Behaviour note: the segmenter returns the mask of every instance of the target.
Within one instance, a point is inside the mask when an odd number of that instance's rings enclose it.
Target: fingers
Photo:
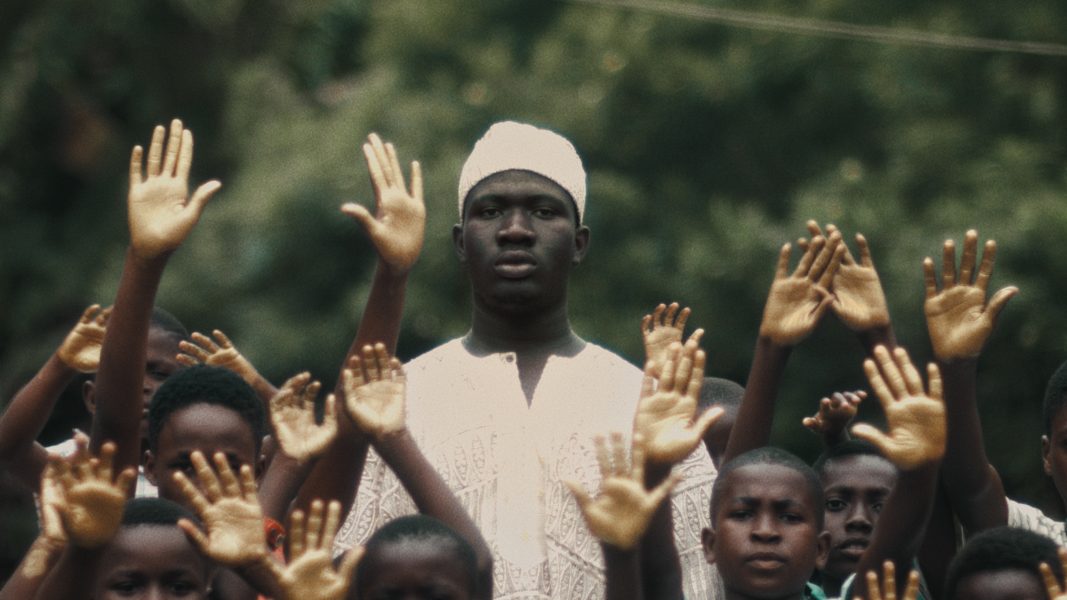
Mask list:
[[[834,277],[847,253],[847,247],[839,241],[830,258],[829,263],[823,271],[822,275],[818,278],[818,284],[824,288],[828,289],[830,288]]]
[[[695,403],[699,402],[700,392],[703,385],[704,379],[706,360],[706,353],[702,350],[698,349],[694,355],[692,371],[685,392],[688,397]]]
[[[649,492],[649,501],[651,505],[658,506],[667,498],[672,490],[682,478],[681,474],[671,473],[665,480]]]
[[[874,360],[866,359],[864,362],[864,370],[872,389],[882,405],[883,409],[889,408],[896,399],[885,382]]]
[[[621,432],[612,432],[609,437],[612,454],[612,474],[615,476],[625,476],[627,470],[627,448]]]
[[[954,286],[956,282],[955,273],[955,244],[953,240],[949,239],[943,243],[942,268],[942,289],[948,289]]]
[[[222,497],[222,488],[215,472],[211,469],[202,453],[198,451],[194,451],[190,456],[199,484],[200,488],[209,501],[214,502]]]
[[[204,556],[209,556],[209,541],[207,536],[191,521],[185,518],[180,518],[177,523],[178,526],[200,551]]]
[[[327,550],[332,550],[333,541],[340,523],[340,513],[341,507],[340,502],[333,500],[327,505],[326,518],[324,523],[320,540],[320,547]]]
[[[97,478],[111,484],[113,475],[112,468],[113,459],[117,448],[113,442],[105,442],[101,448],[96,476]]]
[[[903,348],[899,347],[894,350],[893,354],[897,364],[900,366],[907,391],[909,395],[922,395],[926,392],[923,387],[922,379],[918,371],[910,360],[906,351]]]
[[[883,600],[879,587],[879,583],[877,573],[873,570],[868,570],[866,574],[868,596],[868,600]]]
[[[676,366],[678,363],[682,347],[680,343],[674,341],[669,348],[667,357],[663,365],[659,380],[658,390],[663,391],[673,391],[674,387]]]
[[[903,375],[894,358],[884,346],[879,345],[875,349],[874,354],[880,370],[885,381],[892,393],[892,397],[895,399],[903,397],[909,393]]]
[[[820,235],[812,239],[810,246],[803,255],[798,265],[793,274],[794,277],[807,277],[809,273],[817,255],[821,252],[825,245],[826,239]]]
[[[873,445],[887,457],[896,455],[894,451],[895,448],[892,439],[876,428],[865,423],[861,423],[852,427],[851,431],[854,437],[865,440]]]
[[[652,328],[653,316],[647,314],[642,317],[641,326],[641,330],[642,336],[646,336],[650,333]]]
[[[137,477],[137,471],[132,466],[120,472],[115,482],[115,487],[124,491],[129,495],[129,490],[133,489],[133,485]]]
[[[705,332],[703,328],[698,328],[691,334],[687,341],[687,345],[689,343],[699,344]]]
[[[193,212],[198,217],[202,212],[207,203],[222,186],[221,182],[217,180],[211,180],[201,185],[196,189],[187,205]]]
[[[230,467],[225,454],[218,452],[213,455],[213,460],[225,495],[229,497],[240,497],[242,492],[237,478]]]
[[[590,503],[592,499],[589,493],[580,482],[572,479],[565,478],[562,481],[574,497],[578,504],[580,509],[584,511],[586,506]]]
[[[828,238],[812,262],[810,268],[807,273],[808,279],[821,283],[829,270],[832,279],[832,272],[840,262],[841,255],[839,251],[840,247],[841,238],[839,233],[835,233]],[[829,287],[829,281],[827,281],[825,287]]]
[[[961,285],[971,285],[976,262],[977,250],[977,231],[972,229],[967,231],[964,238],[964,245],[957,283]]]
[[[927,364],[927,374],[929,390],[927,396],[940,402],[943,398],[943,382],[939,368],[935,363],[932,362]]]
[[[392,379],[391,362],[392,358],[385,346],[384,343],[379,342],[374,345],[374,351],[376,359],[376,364],[379,378],[386,379]]]
[[[233,349],[234,347],[232,342],[224,332],[218,329],[214,329],[212,334],[218,342],[221,347],[225,349]]]
[[[364,370],[364,374],[367,381],[381,381],[382,375],[376,359],[375,348],[370,345],[365,345],[362,350],[362,366]]]
[[[307,522],[307,528],[305,536],[306,544],[307,548],[311,550],[318,549],[322,525],[324,504],[319,498],[312,502],[310,511]]]
[[[182,472],[177,472],[173,474],[173,479],[182,495],[198,514],[203,514],[206,510],[210,508],[210,502],[201,490],[196,487]]]
[[[989,318],[995,322],[1001,311],[1010,299],[1017,295],[1020,290],[1014,286],[1010,286],[997,291],[987,305],[986,312]]]
[[[361,205],[356,203],[346,203],[341,206],[341,212],[354,218],[367,233],[369,236],[373,237],[375,233],[381,225],[369,211]]]
[[[692,428],[699,434],[698,437],[702,439],[710,428],[725,412],[722,407],[715,406],[704,411],[697,419]]]
[[[602,479],[606,479],[611,476],[612,472],[611,461],[605,438],[601,434],[594,437],[594,443],[595,455]]]
[[[1039,569],[1043,578],[1046,589],[1050,600],[1056,600],[1058,596],[1063,593],[1060,584],[1057,580],[1055,575],[1048,564],[1042,561],[1039,565]]]
[[[981,291],[986,292],[992,275],[997,247],[995,240],[989,240],[985,243],[982,260],[975,282],[975,286],[979,288]]]
[[[655,378],[652,372],[655,367],[654,361],[647,361],[645,368],[644,377],[643,375],[639,398],[647,398],[654,393],[655,382]]]
[[[423,179],[420,161],[412,161],[411,166],[412,175],[411,182],[411,189],[410,194],[421,206],[424,202],[423,199]]]
[[[249,465],[242,465],[240,469],[240,480],[241,490],[245,499],[250,500],[257,500],[257,487],[252,469]]]
[[[929,257],[926,257],[923,262],[923,266],[925,289],[925,296],[927,300],[937,295],[937,286],[933,260]]]
[[[174,175],[177,159],[183,137],[183,127],[182,122],[178,119],[171,120],[169,136],[166,146],[164,159],[161,174],[165,176],[170,175]]]
[[[886,560],[883,564],[883,584],[885,592],[885,600],[896,600],[896,583],[895,564],[890,560]]]
[[[381,169],[385,182],[387,186],[395,186],[397,183],[396,178],[398,174],[393,171],[392,164],[384,144],[380,137],[375,133],[371,133],[368,138],[377,161]]]
[[[354,576],[355,569],[365,553],[364,547],[357,547],[347,552],[343,558],[338,572],[345,582],[345,588],[347,589]]]
[[[855,239],[860,255],[860,262],[861,266],[874,269],[874,265],[868,242],[863,234],[857,233]]]
[[[903,597],[903,600],[914,600],[918,599],[920,580],[919,574],[916,570],[912,569],[909,573],[908,579]]]
[[[187,181],[191,167],[193,156],[193,135],[191,131],[187,129],[182,132],[180,151],[179,151],[176,169],[177,178]]]
[[[129,171],[129,184],[131,187],[139,184],[143,181],[142,164],[143,148],[139,145],[135,145],[131,152]]]
[[[644,486],[644,469],[646,461],[645,439],[643,435],[639,433],[634,433],[631,445],[631,461],[630,478]]]
[[[154,129],[150,144],[147,162],[147,176],[151,178],[160,174],[163,145],[163,141],[166,131],[163,126],[157,125]]]
[[[660,324],[668,327],[672,326],[677,312],[679,308],[678,302],[672,302],[667,308],[667,309]]]
[[[788,267],[790,259],[791,249],[790,244],[786,243],[781,247],[775,273],[775,279],[782,279],[788,276]]]
[[[306,551],[305,544],[305,514],[301,509],[295,509],[290,516],[289,545],[290,555],[291,561],[303,555]]]

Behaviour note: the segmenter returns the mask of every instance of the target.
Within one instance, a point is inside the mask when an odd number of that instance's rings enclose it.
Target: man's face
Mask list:
[[[588,229],[578,225],[573,202],[565,190],[547,178],[527,171],[512,170],[495,174],[479,182],[467,196],[463,223],[454,228],[453,235],[457,253],[468,270],[476,303],[493,311],[522,314],[559,306],[566,302],[567,280],[571,267],[583,258],[588,241]]]
[[[254,435],[248,423],[235,411],[220,405],[197,403],[178,410],[171,414],[161,429],[155,453],[149,452],[145,465],[146,475],[159,489],[159,497],[186,505],[185,498],[174,481],[174,473],[180,471],[195,484],[197,477],[191,461],[191,454],[199,449],[213,466],[211,457],[219,451],[225,455],[232,471],[236,474],[242,465],[247,464],[255,470],[258,465]]]
[[[211,575],[206,561],[178,526],[144,526],[123,527],[104,551],[94,585],[94,597],[101,600],[126,599],[177,600],[195,600],[207,598]]]
[[[709,562],[717,566],[729,594],[749,598],[777,598],[802,592],[812,574],[825,560],[829,536],[819,530],[816,500],[807,492],[808,484],[803,475],[785,466],[770,464],[751,464],[729,472],[727,481],[722,485],[713,520],[714,531],[706,529],[704,533],[704,547]]]
[[[825,464],[821,477],[824,486],[825,506],[825,529],[830,535],[830,549],[826,565],[822,570],[824,574],[837,580],[843,580],[856,571],[861,556],[869,545],[873,531],[886,498],[896,483],[897,472],[894,466],[884,458],[873,455],[850,455],[832,459]]]
[[[1067,405],[1056,414],[1051,423],[1050,436],[1043,436],[1042,441],[1043,467],[1046,474],[1051,477],[1062,501],[1067,502]]]

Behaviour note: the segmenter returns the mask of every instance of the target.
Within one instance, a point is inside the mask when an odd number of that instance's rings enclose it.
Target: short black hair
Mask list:
[[[179,341],[186,341],[190,339],[189,333],[186,327],[171,313],[157,306],[152,309],[150,320],[150,328],[158,329],[171,335]]]
[[[701,410],[713,405],[718,405],[728,410],[735,410],[739,407],[745,391],[744,387],[732,381],[716,377],[705,377],[702,386],[698,403]]]
[[[176,371],[158,388],[151,401],[148,414],[148,441],[150,450],[157,453],[159,436],[165,424],[172,414],[189,406],[200,404],[218,405],[235,411],[250,427],[255,443],[255,453],[259,453],[262,439],[266,432],[265,411],[263,404],[251,387],[237,375],[227,369],[204,365],[197,365]]]
[[[713,484],[710,505],[710,514],[712,525],[715,524],[717,510],[723,487],[730,474],[743,467],[762,464],[782,466],[801,474],[805,481],[808,492],[813,502],[813,511],[818,529],[822,530],[824,517],[824,500],[823,487],[820,480],[811,467],[798,457],[788,451],[775,447],[767,446],[745,452],[726,463],[719,471]]]
[[[852,456],[857,456],[862,455],[873,456],[887,460],[881,452],[872,444],[864,440],[852,439],[838,443],[827,448],[818,456],[812,466],[817,475],[821,477],[825,471],[826,464],[836,459]]]
[[[1031,572],[1039,583],[1043,581],[1038,566],[1041,562],[1047,563],[1060,581],[1064,577],[1057,553],[1058,549],[1056,543],[1044,536],[1028,530],[1014,527],[999,527],[984,531],[970,538],[954,558],[949,567],[945,585],[945,599],[951,600],[955,598],[958,585],[963,578],[974,574],[1010,570],[1021,570]]]
[[[132,527],[144,525],[151,526],[177,526],[178,520],[184,518],[199,524],[200,520],[188,509],[172,501],[160,498],[146,498],[132,498],[126,502],[121,523],[123,527]]]
[[[1045,433],[1051,436],[1052,422],[1067,402],[1067,362],[1063,362],[1057,369],[1048,381],[1043,402],[1043,413]]]
[[[372,534],[365,544],[365,554],[356,567],[355,587],[361,592],[369,574],[377,568],[376,561],[382,547],[395,543],[416,542],[431,544],[438,544],[452,553],[463,564],[468,580],[469,589],[475,592],[478,588],[478,575],[476,554],[471,545],[451,528],[433,517],[419,514],[397,518],[387,523]]]

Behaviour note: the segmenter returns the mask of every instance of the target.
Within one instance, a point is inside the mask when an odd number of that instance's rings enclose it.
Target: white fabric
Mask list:
[[[153,498],[158,497],[158,489],[146,477],[144,473],[143,467],[139,465],[135,493],[136,498],[146,497]],[[76,449],[76,444],[72,438],[55,445],[46,447],[46,451],[50,454],[62,457],[67,457],[73,454]]]
[[[582,162],[573,145],[566,139],[554,132],[514,121],[505,121],[494,124],[475,145],[461,171],[458,189],[458,206],[460,221],[463,217],[464,202],[468,193],[477,183],[494,174],[510,170],[524,170],[533,172],[552,180],[569,193],[577,208],[579,223],[583,219],[586,196],[586,175]]]
[[[602,600],[605,592],[600,546],[586,528],[575,502],[561,479],[575,478],[591,490],[599,489],[600,476],[592,444],[593,435],[617,431],[630,433],[642,372],[612,353],[590,343],[575,357],[550,356],[529,406],[521,387],[514,353],[473,356],[457,338],[406,364],[408,383],[408,426],[420,447],[479,527],[494,554],[494,596],[500,599]],[[709,575],[700,544],[701,529],[707,525],[710,494],[715,471],[703,445],[677,469],[685,476],[672,495],[675,539],[682,562],[686,597],[691,600],[710,600]],[[336,553],[362,543],[386,521],[417,511],[397,479],[372,450],[364,471],[355,505],[337,536]]]
[[[1008,525],[1028,530],[1046,536],[1060,546],[1067,546],[1067,533],[1064,522],[1049,517],[1035,507],[1008,499]]]

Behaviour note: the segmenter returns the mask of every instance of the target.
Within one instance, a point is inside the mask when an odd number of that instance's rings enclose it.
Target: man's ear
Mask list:
[[[461,263],[465,263],[466,259],[463,235],[463,225],[457,222],[452,229],[452,234],[454,249]]]
[[[1050,459],[1051,444],[1047,435],[1043,435],[1041,439],[1041,446],[1042,462],[1044,473],[1048,476],[1052,476],[1052,467]]]
[[[91,415],[95,415],[95,385],[93,380],[86,380],[82,386],[82,398],[86,409]]]
[[[824,530],[818,537],[816,542],[817,544],[816,569],[821,570],[825,567],[827,561],[830,548],[831,536],[829,532]]]
[[[575,246],[574,253],[572,257],[572,265],[579,265],[587,253],[590,240],[590,229],[586,226],[582,225],[577,228],[575,232]]]
[[[145,478],[154,486],[158,487],[158,483],[154,471],[155,461],[155,457],[151,450],[145,450],[143,464],[143,470]]]
[[[715,557],[713,547],[715,539],[715,532],[710,528],[704,528],[701,533],[701,540],[706,562],[710,565],[715,564]]]

